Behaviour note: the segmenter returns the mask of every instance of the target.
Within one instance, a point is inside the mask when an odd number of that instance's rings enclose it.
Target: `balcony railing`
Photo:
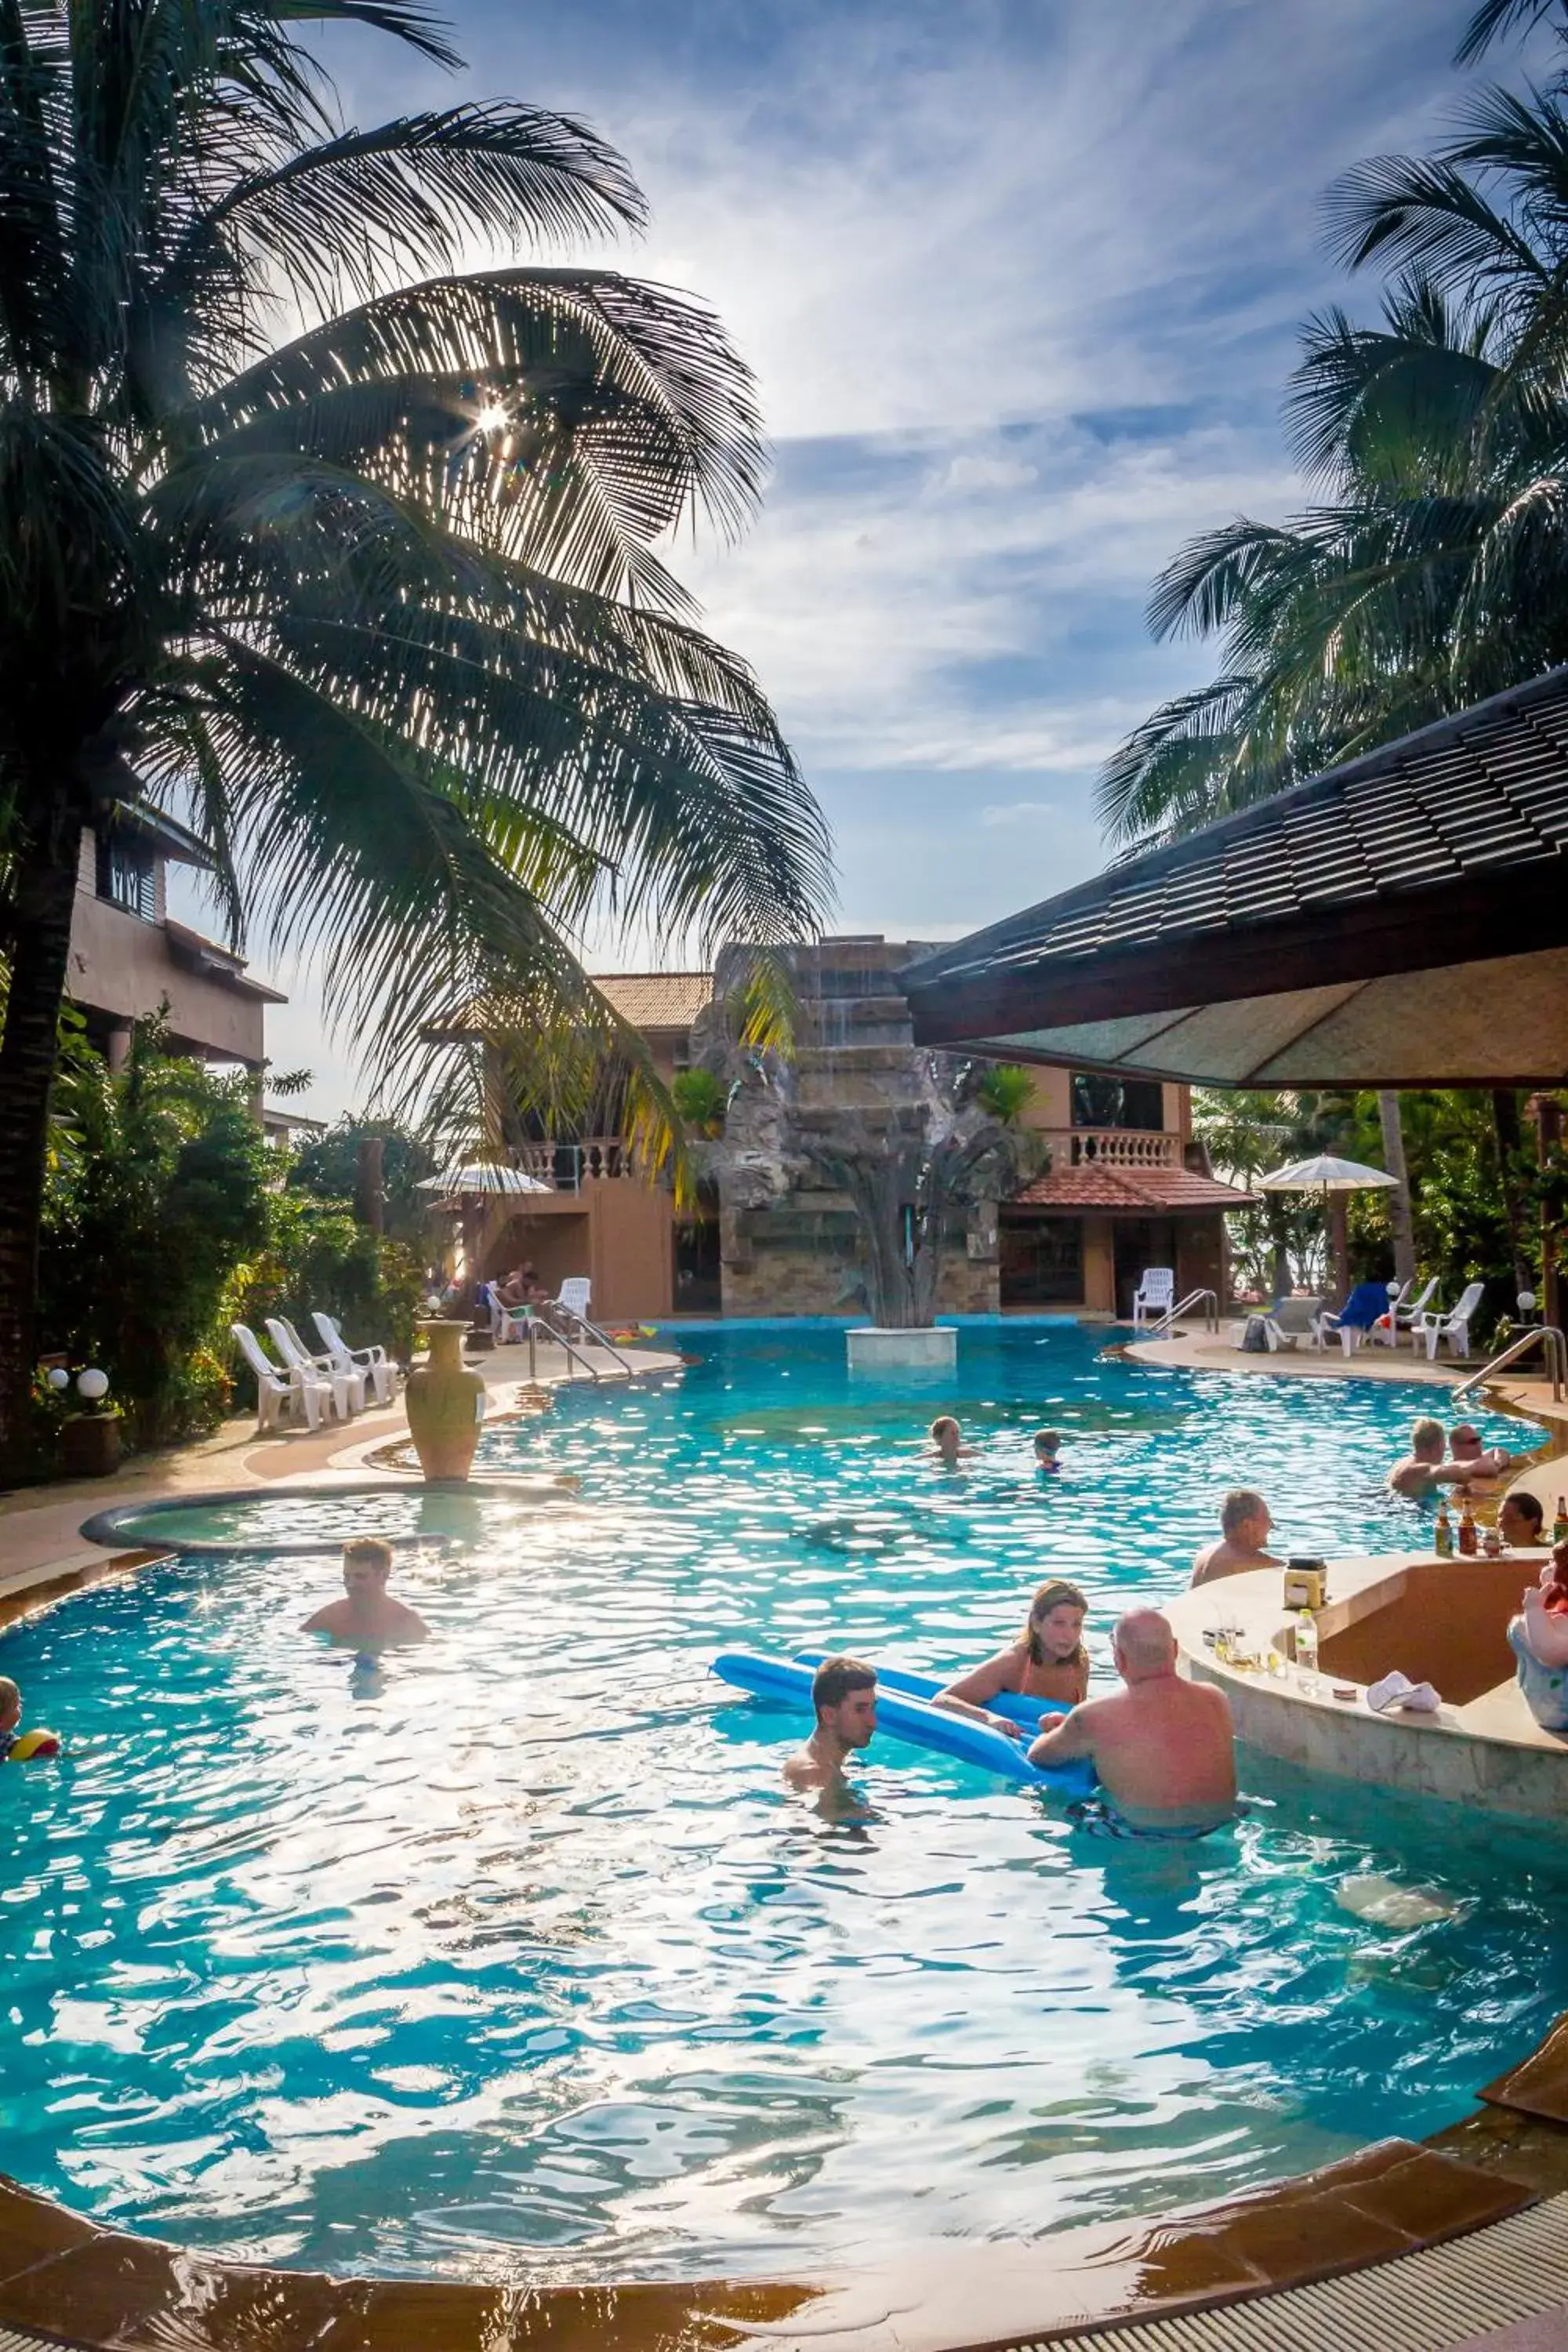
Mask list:
[[[1043,1131],[1056,1169],[1095,1164],[1129,1169],[1163,1169],[1182,1166],[1182,1138],[1177,1132],[1126,1129],[1074,1129]]]
[[[591,1138],[576,1143],[545,1141],[524,1144],[515,1156],[520,1171],[560,1192],[579,1192],[585,1181],[627,1179],[637,1173],[632,1146],[622,1138]]]

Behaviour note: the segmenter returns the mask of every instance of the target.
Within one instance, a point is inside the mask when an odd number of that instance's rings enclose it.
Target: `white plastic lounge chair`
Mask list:
[[[1143,1270],[1132,1299],[1132,1323],[1135,1330],[1141,1328],[1146,1320],[1158,1321],[1168,1312],[1174,1301],[1174,1271],[1166,1267],[1151,1267]]]
[[[1346,1355],[1350,1355],[1374,1327],[1386,1299],[1386,1286],[1373,1282],[1363,1282],[1353,1286],[1341,1309],[1320,1312],[1312,1318],[1312,1345],[1319,1349],[1326,1349],[1330,1336],[1338,1336]]]
[[[495,1283],[483,1283],[479,1286],[478,1294],[479,1303],[489,1314],[492,1342],[496,1346],[521,1342],[526,1336],[528,1316],[525,1308],[509,1307],[500,1298]]]
[[[395,1384],[395,1370],[384,1348],[377,1344],[357,1349],[348,1348],[336,1319],[320,1310],[312,1310],[312,1318],[332,1368],[347,1370],[360,1370],[380,1405],[391,1402]]]
[[[1469,1354],[1469,1325],[1481,1301],[1484,1286],[1480,1281],[1474,1281],[1468,1285],[1451,1313],[1446,1315],[1441,1311],[1422,1313],[1414,1328],[1415,1331],[1425,1343],[1429,1360],[1436,1360],[1440,1343],[1446,1339],[1458,1357],[1467,1360]]]
[[[1387,1310],[1373,1325],[1368,1335],[1369,1344],[1382,1344],[1392,1348],[1396,1346],[1399,1329],[1398,1316],[1400,1303],[1414,1285],[1394,1280],[1386,1283]]]
[[[1410,1336],[1413,1348],[1416,1345],[1415,1323],[1428,1307],[1437,1286],[1438,1277],[1431,1277],[1415,1297],[1410,1297],[1409,1289],[1391,1311],[1394,1333],[1394,1344],[1397,1345],[1400,1336]]]
[[[331,1382],[342,1378],[347,1380],[351,1412],[362,1412],[364,1408],[369,1383],[366,1372],[351,1360],[344,1365],[336,1364],[328,1353],[312,1350],[305,1342],[296,1326],[288,1318],[279,1318],[279,1321],[294,1349],[325,1380]]]
[[[236,1323],[229,1328],[258,1382],[258,1433],[290,1419],[314,1430],[320,1423],[323,1398],[331,1393],[318,1374],[296,1374],[291,1368],[281,1371],[268,1359],[250,1328]]]
[[[591,1297],[591,1280],[587,1277],[567,1277],[563,1279],[557,1298],[552,1303],[558,1313],[574,1324],[581,1325],[586,1323]]]
[[[355,1370],[352,1377],[347,1373],[323,1368],[309,1355],[292,1327],[280,1318],[268,1317],[267,1328],[276,1349],[291,1371],[321,1381],[324,1394],[330,1398],[330,1409],[341,1422],[349,1420],[356,1410],[363,1409],[364,1394],[363,1377]]]

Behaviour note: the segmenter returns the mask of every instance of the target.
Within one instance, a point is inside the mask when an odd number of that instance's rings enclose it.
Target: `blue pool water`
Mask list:
[[[832,1830],[781,1793],[777,1767],[798,1723],[725,1695],[704,1672],[721,1646],[847,1646],[946,1669],[983,1656],[1016,1628],[1031,1584],[1058,1569],[1089,1587],[1097,1673],[1119,1607],[1176,1590],[1228,1484],[1262,1485],[1290,1549],[1329,1552],[1403,1545],[1419,1522],[1378,1480],[1431,1388],[1153,1374],[1096,1360],[1094,1339],[1068,1326],[964,1331],[956,1381],[852,1385],[837,1331],[701,1332],[679,1379],[559,1397],[550,1412],[487,1433],[480,1468],[576,1471],[577,1502],[266,1498],[208,1530],[275,1542],[381,1524],[446,1539],[400,1555],[395,1579],[437,1637],[372,1675],[295,1630],[334,1583],[331,1558],[185,1559],[72,1600],[0,1640],[0,1665],[71,1744],[65,1764],[0,1770],[0,2167],[102,2220],[254,2257],[330,2269],[574,2278],[771,2271],[882,2255],[917,2235],[1024,2234],[1221,2194],[1333,2156],[1372,2135],[1436,2128],[1568,2006],[1568,1843],[1245,1761],[1251,1817],[1199,1849],[1148,1851],[1087,1841],[1041,1798],[939,1757],[880,1743],[862,1775],[874,1820]],[[1396,1930],[1347,1909],[1357,1878],[1430,1890],[1438,1916]],[[921,1459],[923,1422],[950,1404],[978,1445],[965,1475],[943,1477]],[[1046,1419],[1067,1433],[1064,1475],[1037,1486],[1026,1438]]]

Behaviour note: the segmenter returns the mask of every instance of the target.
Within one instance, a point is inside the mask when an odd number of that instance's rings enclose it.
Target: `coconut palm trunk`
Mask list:
[[[421,1040],[479,1089],[484,1039],[568,1041],[576,1086],[621,1045],[651,1118],[668,1108],[638,1041],[621,1029],[569,948],[603,912],[709,955],[726,939],[769,946],[815,934],[832,884],[826,828],[747,666],[706,635],[659,551],[688,523],[735,536],[757,506],[766,458],[752,376],[702,302],[593,263],[544,266],[538,253],[639,226],[647,208],[624,161],[581,122],[505,99],[344,129],[304,24],[394,36],[430,64],[460,63],[423,0],[121,0],[74,6],[0,5],[0,947],[9,971],[0,1055],[0,1473],[20,1466],[35,1344],[33,1285],[57,1034],[81,835],[142,795],[167,801],[207,842],[231,940],[258,921],[276,951],[310,954],[333,1017],[368,1055],[367,1084],[422,1076]]]
[[[59,1020],[65,996],[81,830],[68,820],[58,823],[37,848],[14,859],[11,892],[9,970],[0,1044],[0,1468],[13,1473],[28,1465],[31,1369],[37,1351],[35,1326],[38,1240],[46,1169],[49,1111]]]
[[[1377,1100],[1385,1170],[1395,1181],[1386,1197],[1392,1230],[1394,1278],[1406,1286],[1414,1283],[1416,1268],[1412,1205],[1399,1093],[1392,1088],[1378,1091]]]

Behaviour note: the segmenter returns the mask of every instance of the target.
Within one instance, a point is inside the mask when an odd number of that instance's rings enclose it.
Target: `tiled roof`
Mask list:
[[[1568,849],[1568,668],[1562,668],[1227,818],[1170,847],[1149,853],[924,959],[901,975],[910,991],[955,983],[1229,933],[1284,917],[1405,897],[1562,859]]]
[[[713,996],[714,982],[711,971],[603,974],[592,974],[594,984],[624,1020],[637,1030],[687,1030]]]
[[[1250,1199],[1246,1192],[1195,1171],[1181,1168],[1132,1169],[1089,1161],[1050,1170],[1015,1196],[1010,1205],[1100,1212],[1163,1213],[1240,1208]]]

